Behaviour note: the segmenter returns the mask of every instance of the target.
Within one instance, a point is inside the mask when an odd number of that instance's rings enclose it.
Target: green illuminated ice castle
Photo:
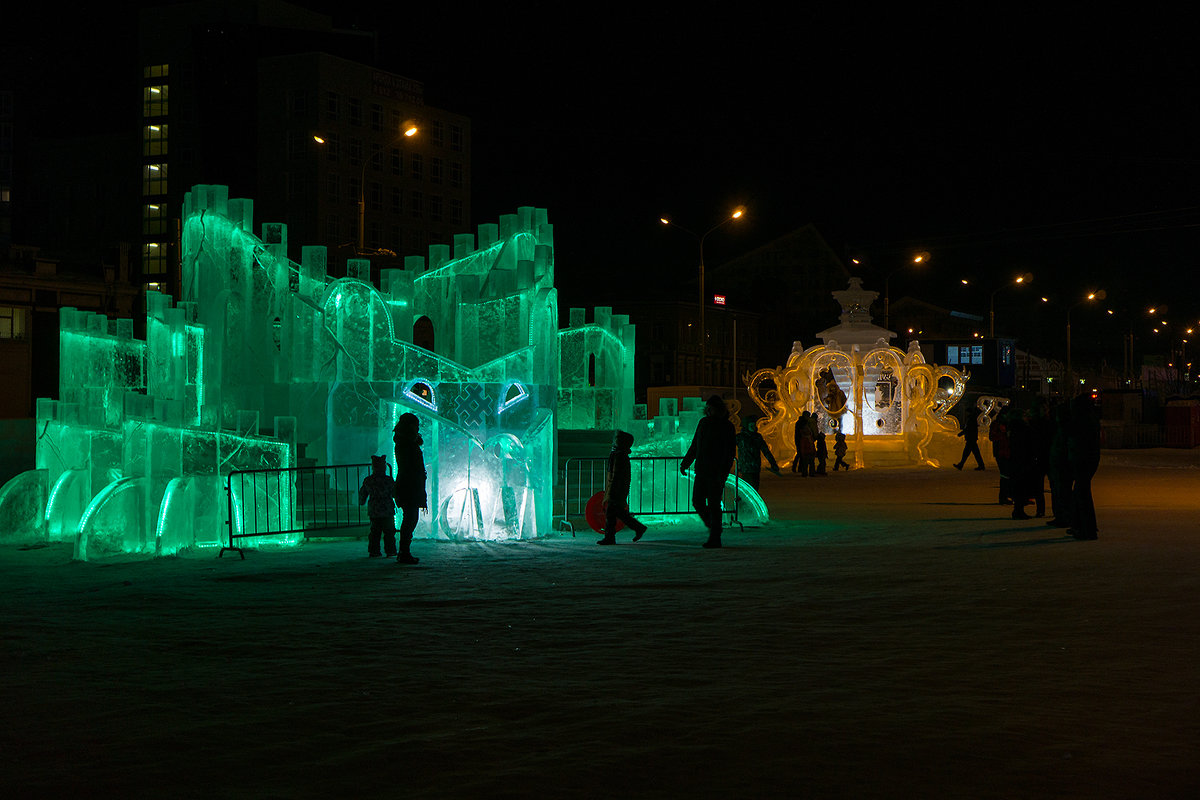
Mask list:
[[[60,400],[39,399],[37,411],[37,465],[0,489],[0,522],[17,536],[76,541],[76,558],[107,552],[173,553],[180,548],[221,544],[226,533],[225,478],[235,470],[287,468],[296,465],[298,447],[322,464],[363,463],[371,454],[392,453],[391,430],[399,413],[417,413],[425,443],[432,513],[421,520],[418,537],[510,539],[543,535],[550,527],[557,429],[629,429],[632,415],[634,328],[625,316],[596,308],[590,325],[576,312],[569,327],[559,330],[554,273],[553,229],[543,209],[526,208],[430,250],[429,257],[408,257],[404,269],[384,270],[376,287],[365,260],[349,260],[344,278],[328,275],[324,247],[303,247],[300,263],[288,260],[286,224],[267,223],[254,235],[251,200],[229,198],[225,186],[195,186],[186,197],[182,231],[182,302],[148,293],[145,341],[134,338],[132,321],[68,309],[62,311]],[[233,498],[241,506],[263,501],[250,496]],[[270,538],[277,543],[296,541],[289,533]],[[412,342],[414,328],[423,332],[421,347]]]

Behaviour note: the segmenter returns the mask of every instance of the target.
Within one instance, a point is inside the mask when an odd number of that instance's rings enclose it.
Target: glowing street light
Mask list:
[[[885,277],[885,308],[884,327],[890,329],[890,278],[897,272],[911,266],[919,266],[927,263],[930,259],[930,254],[927,252],[920,252],[913,255],[908,259],[897,267],[888,272]],[[859,260],[851,259],[855,264],[859,264]]]
[[[1105,290],[1101,289],[1087,294],[1085,298],[1071,306],[1067,308],[1066,321],[1067,349],[1067,372],[1069,384],[1074,385],[1072,366],[1071,335],[1071,329],[1070,316],[1073,309],[1083,304],[1097,299],[1101,300],[1105,299],[1107,295]]]
[[[1031,283],[1033,278],[1032,273],[1025,273],[1018,276],[1009,283],[1004,284],[991,293],[989,308],[989,338],[995,338],[994,321],[994,299],[997,293],[1002,289],[1011,286],[1016,286],[1027,285]]]
[[[365,228],[365,174],[368,164],[372,163],[381,156],[383,151],[381,148],[368,159],[364,159],[360,176],[360,196],[358,202],[358,253],[364,252],[365,248],[364,232]],[[417,135],[419,131],[419,125],[414,120],[405,120],[400,133],[389,144],[393,144],[403,137],[411,138]],[[326,139],[318,134],[313,134],[313,141],[319,145],[326,145]]]
[[[704,315],[706,302],[705,297],[705,282],[704,243],[707,236],[730,222],[741,219],[745,213],[744,207],[738,206],[721,221],[708,230],[702,235],[698,235],[692,231],[673,222],[667,217],[659,217],[660,221],[664,226],[673,227],[685,232],[698,240],[700,257],[699,270],[699,323],[698,332],[700,340],[700,366],[699,383],[702,387],[707,383],[706,338],[706,330]]]

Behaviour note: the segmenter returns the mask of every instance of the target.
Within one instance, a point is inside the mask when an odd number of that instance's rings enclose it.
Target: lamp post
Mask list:
[[[360,196],[358,202],[358,253],[362,253],[365,249],[365,173],[368,165],[380,157],[383,151],[381,150],[372,155],[370,159],[364,159],[360,176]],[[411,120],[404,123],[402,132],[394,138],[390,144],[394,143],[405,137],[410,138],[416,135],[419,131],[417,124]]]
[[[728,223],[743,217],[745,213],[744,207],[737,207],[728,216],[708,230],[703,235],[699,235],[673,222],[668,217],[660,217],[660,221],[663,225],[676,228],[697,239],[699,243],[699,276],[698,333],[700,341],[700,360],[699,383],[702,388],[706,382],[707,369],[706,354],[705,299],[705,282],[704,243],[707,236]]]
[[[884,327],[890,329],[890,279],[892,275],[910,266],[922,265],[928,261],[930,257],[929,252],[921,252],[915,254],[910,258],[899,266],[885,274],[884,311]],[[862,260],[858,258],[851,258],[851,262],[858,266],[862,265]]]
[[[1068,307],[1066,316],[1067,374],[1068,380],[1071,384],[1072,397],[1075,390],[1075,383],[1072,365],[1071,338],[1071,329],[1070,316],[1073,309],[1088,302],[1098,299],[1102,300],[1106,298],[1106,291],[1101,289],[1094,292],[1088,293],[1084,299],[1069,307]]]
[[[1018,286],[1031,284],[1033,277],[1031,273],[1025,273],[1018,276],[1009,283],[1003,284],[991,293],[989,304],[989,338],[995,338],[994,317],[994,300],[996,295],[1000,290],[1014,285]]]

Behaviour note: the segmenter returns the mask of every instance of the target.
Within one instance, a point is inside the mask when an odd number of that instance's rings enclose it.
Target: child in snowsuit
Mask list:
[[[647,529],[645,525],[632,516],[628,509],[628,499],[631,483],[631,471],[630,452],[634,440],[632,434],[624,431],[616,431],[614,439],[614,443],[607,462],[604,505],[606,517],[604,537],[596,543],[602,545],[615,545],[616,522],[619,520],[634,531],[633,542],[640,540]]]
[[[839,466],[849,470],[849,466],[844,460],[847,450],[844,433],[838,432],[835,436],[835,441],[834,452],[836,457],[833,469],[836,472]]]
[[[820,432],[817,436],[816,441],[816,452],[817,466],[814,475],[824,476],[827,475],[827,462],[828,454],[826,436],[824,432]]]
[[[368,541],[368,557],[380,557],[385,554],[379,550],[383,538],[387,556],[397,555],[394,520],[395,508],[393,500],[394,490],[394,481],[387,473],[386,457],[372,455],[372,473],[365,478],[359,492],[359,505],[367,504],[368,516],[370,520],[370,529]]]

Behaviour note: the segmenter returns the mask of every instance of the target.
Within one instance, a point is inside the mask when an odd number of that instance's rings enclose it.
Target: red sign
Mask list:
[[[726,295],[715,294],[713,297],[713,301],[715,305],[726,305]]]

